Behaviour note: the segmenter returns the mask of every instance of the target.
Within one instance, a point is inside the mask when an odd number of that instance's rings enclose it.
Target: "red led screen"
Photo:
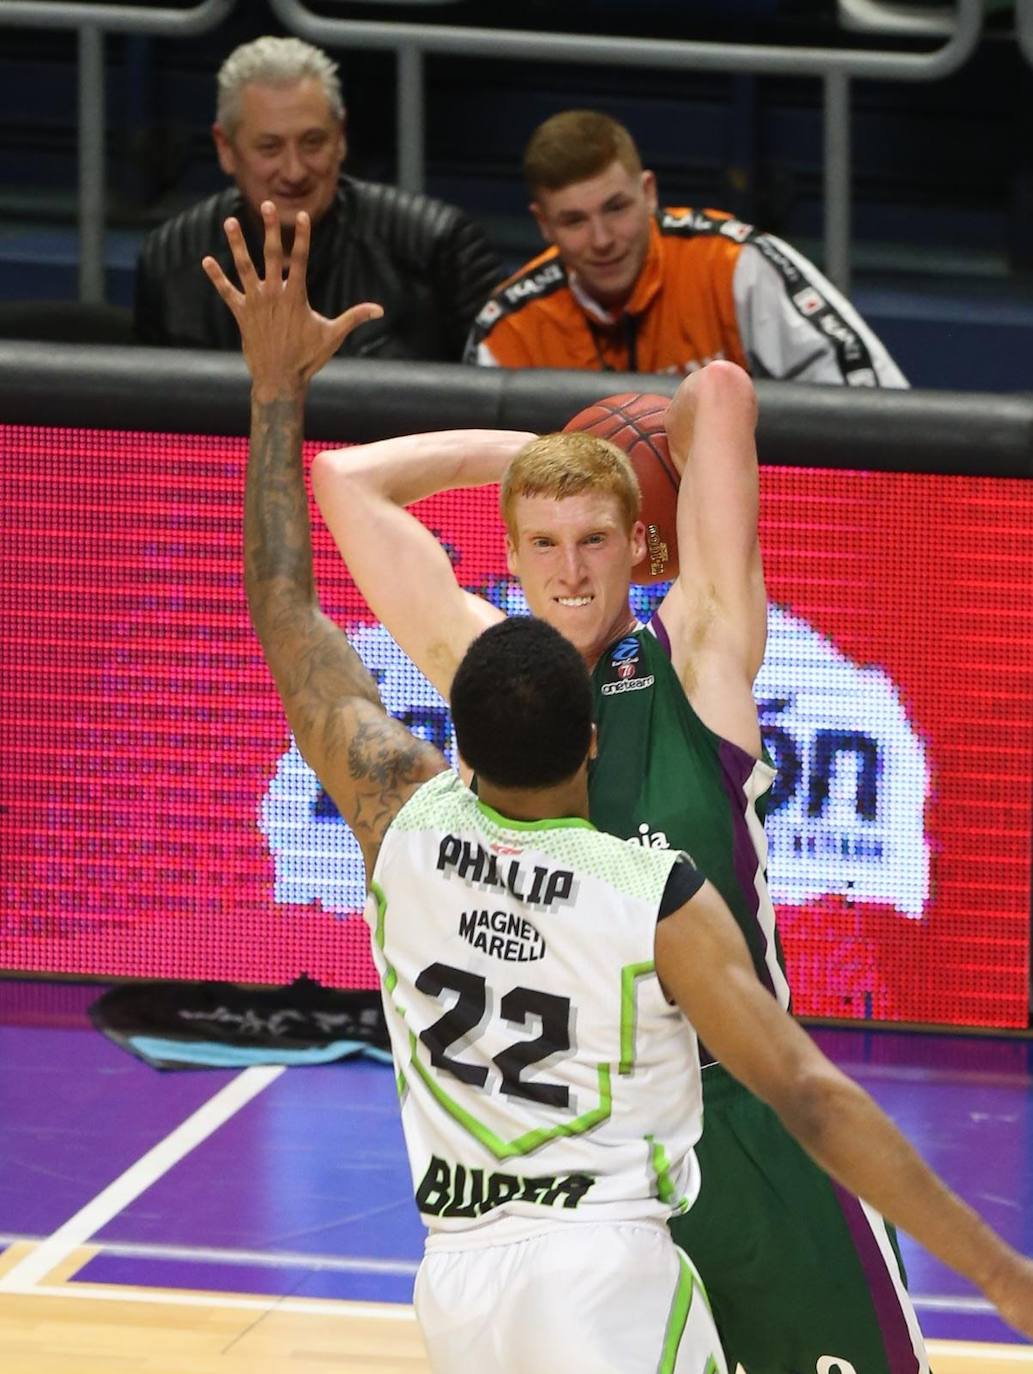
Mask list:
[[[364,886],[355,843],[293,748],[249,624],[241,588],[241,506],[246,443],[233,439],[1,426],[3,502],[2,623],[3,761],[0,813],[3,852],[0,969],[109,977],[202,978],[280,984],[304,972],[332,986],[370,986],[375,980],[358,911]],[[762,537],[772,609],[768,656],[757,686],[767,744],[780,769],[769,816],[770,873],[800,1013],[1021,1027],[1028,1019],[1033,701],[1033,484],[1001,480],[764,468]],[[324,530],[316,524],[316,568],[324,606],[350,630],[392,711],[448,749],[451,735],[443,703],[401,656],[354,592]],[[463,584],[517,610],[521,595],[506,574],[493,490],[424,502],[421,515],[450,547]],[[635,591],[642,614],[656,589]]]

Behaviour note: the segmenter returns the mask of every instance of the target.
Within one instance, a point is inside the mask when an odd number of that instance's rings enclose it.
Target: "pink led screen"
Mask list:
[[[331,986],[371,986],[375,979],[360,919],[363,874],[351,836],[295,751],[250,628],[241,587],[241,504],[246,445],[237,439],[1,426],[3,503],[0,842],[3,850],[0,969],[38,973],[283,983],[304,972]],[[993,479],[764,468],[762,529],[771,611],[768,655],[757,686],[767,744],[780,769],[768,823],[770,871],[799,1012],[853,1018],[1021,1026],[1028,1022],[1033,686],[1033,484]],[[401,656],[351,587],[325,531],[316,524],[317,574],[324,606],[350,631],[392,711],[448,749],[451,735],[444,705]],[[514,610],[521,594],[506,575],[493,490],[427,501],[420,514],[449,546],[462,582]],[[637,590],[640,614],[656,590]]]

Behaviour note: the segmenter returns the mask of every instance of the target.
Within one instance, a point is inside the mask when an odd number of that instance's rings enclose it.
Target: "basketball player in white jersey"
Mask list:
[[[214,264],[206,268],[241,327],[252,380],[252,427],[245,501],[245,582],[252,619],[299,747],[359,840],[370,879],[368,913],[396,1063],[415,1196],[430,1237],[416,1285],[416,1305],[435,1374],[632,1374],[663,1371],[721,1374],[727,1369],[694,1267],[672,1242],[663,1220],[690,1205],[699,1181],[692,1149],[701,1127],[697,1031],[735,1076],[766,1101],[823,1168],[978,1286],[1016,1328],[1033,1338],[1033,1263],[1009,1247],[931,1172],[866,1094],[831,1065],[756,978],[746,943],[724,901],[681,854],[631,847],[588,824],[587,762],[594,747],[591,686],[578,650],[543,622],[515,619],[491,627],[468,648],[452,684],[452,711],[460,752],[478,777],[478,796],[467,789],[434,748],[385,714],[370,674],[316,599],[301,446],[304,389],[310,377],[376,306],[359,305],[332,322],[310,314],[300,271],[283,278],[281,236],[268,206],[264,281],[248,266],[238,225],[228,228],[246,293],[236,291]],[[305,258],[309,223],[299,215],[292,266]]]

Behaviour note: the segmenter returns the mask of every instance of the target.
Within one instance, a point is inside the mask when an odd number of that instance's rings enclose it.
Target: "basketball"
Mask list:
[[[664,421],[671,398],[647,393],[626,393],[605,398],[580,411],[563,428],[590,432],[617,444],[629,457],[639,482],[642,498],[641,518],[646,527],[647,555],[633,567],[631,577],[634,584],[645,585],[672,580],[678,573],[676,519],[679,473],[670,459]]]

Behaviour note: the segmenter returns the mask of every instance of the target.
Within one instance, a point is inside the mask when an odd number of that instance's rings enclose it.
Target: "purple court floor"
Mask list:
[[[423,1235],[411,1196],[392,1072],[386,1066],[364,1061],[278,1071],[197,1070],[161,1073],[135,1060],[90,1027],[84,1009],[103,989],[69,984],[55,988],[0,980],[0,1251],[18,1240],[77,1239],[99,1249],[72,1282],[369,1301],[409,1302]],[[953,1187],[1014,1244],[1033,1253],[1033,1042],[1021,1039],[920,1034],[839,1028],[814,1031],[825,1052],[870,1092]],[[903,1236],[903,1252],[923,1329],[929,1337],[1010,1343],[1018,1339],[971,1289]]]

